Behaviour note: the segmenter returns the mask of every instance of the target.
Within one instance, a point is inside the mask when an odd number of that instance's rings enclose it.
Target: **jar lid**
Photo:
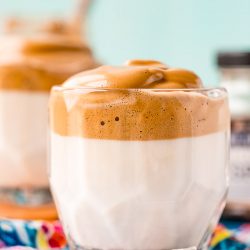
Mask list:
[[[219,52],[217,56],[217,62],[218,66],[224,67],[228,67],[245,66],[250,66],[250,51],[241,51],[243,52],[237,51],[233,51],[231,52]]]

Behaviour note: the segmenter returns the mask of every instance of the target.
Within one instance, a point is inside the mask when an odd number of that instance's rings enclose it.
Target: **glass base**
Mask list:
[[[190,247],[189,248],[173,249],[154,249],[157,250],[207,250],[208,248],[209,247],[204,248]],[[86,248],[78,246],[70,246],[70,250],[101,250],[103,249],[91,248]],[[115,249],[118,250],[126,250],[124,249]]]
[[[52,196],[49,188],[35,188],[30,189],[8,188],[0,188],[0,217],[8,218],[23,219],[41,219],[50,220],[57,219],[57,213],[54,205]]]
[[[68,243],[69,245],[70,250],[101,250],[103,249],[93,248],[83,247],[78,245],[71,240],[73,239],[69,237]],[[208,250],[208,244],[206,243],[202,244],[201,243],[199,247],[178,248],[168,249],[154,249],[157,250]],[[127,250],[125,249],[114,249],[117,250]],[[112,250],[114,250],[113,248]],[[142,250],[144,250],[143,248]]]
[[[152,250],[208,250],[209,248],[209,243],[211,239],[212,234],[215,227],[218,222],[220,216],[225,206],[225,198],[227,194],[227,191],[222,197],[221,201],[218,206],[215,212],[210,221],[211,222],[197,246],[193,246],[182,248],[170,248],[172,249],[167,248],[157,249],[158,248]],[[66,225],[64,228],[68,239],[68,243],[70,250],[104,250],[100,248],[94,248],[81,246],[75,243],[75,242],[72,238]],[[109,249],[111,250],[127,250],[124,248],[119,248],[121,249],[115,248]],[[144,249],[138,249],[141,250],[149,250],[146,248]],[[109,250],[107,249],[105,248],[105,250]]]

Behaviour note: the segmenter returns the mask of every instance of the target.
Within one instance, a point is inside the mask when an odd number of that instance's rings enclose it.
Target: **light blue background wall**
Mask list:
[[[241,49],[250,48],[250,0],[93,0],[93,4],[89,15],[88,24],[88,28],[89,39],[93,45],[97,57],[104,63],[119,64],[129,58],[153,58],[164,61],[168,64],[181,67],[185,67],[196,71],[203,79],[207,85],[216,85],[217,81],[216,70],[214,62],[214,57],[217,50],[230,48],[237,49]],[[52,11],[58,15],[66,10],[70,7],[70,0],[9,0],[0,2],[0,15],[3,16],[10,2],[15,2],[17,9],[25,11],[29,10],[33,15],[37,13],[46,13],[46,6],[49,4]],[[32,7],[28,8],[26,3]]]
[[[90,23],[91,39],[95,45],[96,53],[104,60],[111,63],[120,63],[128,58],[135,57],[155,58],[164,61],[169,64],[189,68],[198,72],[207,84],[214,85],[217,80],[214,62],[214,57],[217,50],[225,48],[250,48],[250,0],[132,0],[128,1],[120,0],[96,0],[97,5],[93,6],[90,18]]]

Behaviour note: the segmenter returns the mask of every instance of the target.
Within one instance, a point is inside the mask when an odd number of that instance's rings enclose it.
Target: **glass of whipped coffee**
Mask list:
[[[121,249],[128,250],[193,249],[206,249],[212,232],[217,223],[225,204],[228,182],[229,138],[230,117],[226,90],[220,88],[214,89],[204,89],[199,77],[189,70],[170,68],[157,61],[132,60],[120,67],[104,66],[81,73],[69,79],[61,86],[53,87],[50,99],[51,156],[50,169],[50,183],[55,200],[71,249],[98,249],[102,250]]]

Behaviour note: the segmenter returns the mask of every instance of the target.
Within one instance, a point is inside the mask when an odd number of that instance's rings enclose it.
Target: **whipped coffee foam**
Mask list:
[[[102,66],[98,68],[78,74],[67,81],[61,87],[57,87],[53,89],[50,100],[51,120],[51,127],[53,131],[61,135],[74,136],[79,136],[89,138],[128,140],[139,140],[170,139],[182,137],[198,136],[225,130],[228,126],[229,116],[229,111],[227,107],[227,100],[224,93],[218,89],[218,96],[208,92],[200,93],[201,81],[199,77],[192,72],[182,69],[168,68],[167,66],[156,61],[145,61],[135,60],[127,62],[127,65],[118,67],[110,66]]]
[[[46,167],[47,125],[47,117],[48,113],[47,109],[48,97],[48,93],[11,91],[2,91],[0,93],[0,173],[0,187],[14,187],[18,188],[23,187],[47,187],[48,185]]]
[[[225,189],[227,185],[225,176],[226,172],[224,167],[228,156],[225,150],[228,136],[224,131],[203,136],[166,140],[138,141],[126,141],[91,139],[86,139],[79,137],[66,137],[52,133],[50,182],[66,231],[78,245],[88,248],[107,249],[176,249],[197,246],[209,227],[214,227],[217,220],[216,214],[220,211],[219,205],[223,198]],[[204,198],[209,201],[204,203]]]
[[[49,91],[53,85],[61,84],[69,77],[83,70],[93,68],[96,64],[91,51],[87,46],[87,45],[79,41],[75,41],[63,36],[50,36],[27,37],[9,36],[1,39],[0,58],[0,89],[8,89],[36,91]]]

